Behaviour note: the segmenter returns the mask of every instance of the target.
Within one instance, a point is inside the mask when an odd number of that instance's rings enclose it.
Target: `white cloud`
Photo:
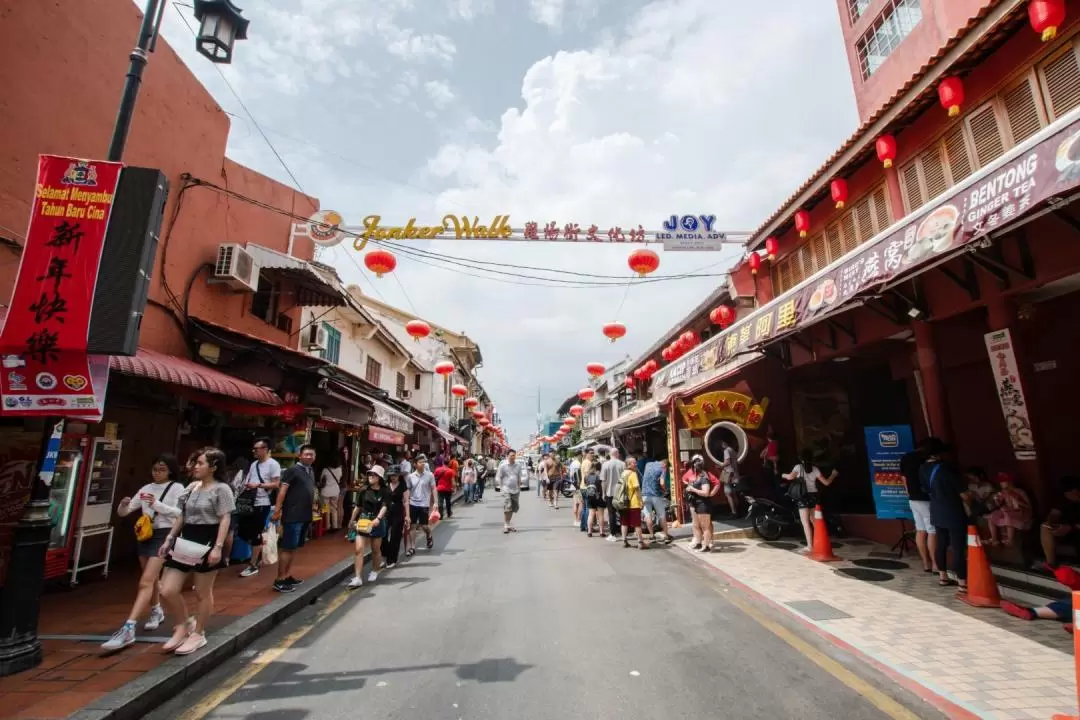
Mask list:
[[[456,52],[456,47],[452,40],[444,35],[438,34],[420,34],[408,29],[401,28],[391,23],[384,23],[381,28],[381,33],[386,41],[386,48],[389,53],[406,61],[421,62],[432,60],[447,66],[451,63]]]
[[[466,21],[470,21],[481,15],[490,14],[494,9],[494,0],[447,0],[449,9],[451,16]]]
[[[529,0],[530,17],[536,22],[555,30],[561,29],[566,16],[572,13],[576,15],[580,26],[586,19],[595,15],[599,0]]]
[[[442,81],[427,81],[424,85],[426,91],[429,97],[436,108],[443,108],[450,104],[456,97],[448,84]]]

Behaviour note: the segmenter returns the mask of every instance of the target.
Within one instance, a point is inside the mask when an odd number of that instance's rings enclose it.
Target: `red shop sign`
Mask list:
[[[86,353],[90,316],[104,241],[122,164],[48,155],[41,155],[39,161],[33,206],[14,291],[0,338],[0,415],[53,415],[100,416],[107,377],[99,368],[101,358],[90,359]]]
[[[403,445],[405,441],[405,435],[399,432],[375,426],[368,426],[368,437],[369,441],[383,444],[396,445]]]

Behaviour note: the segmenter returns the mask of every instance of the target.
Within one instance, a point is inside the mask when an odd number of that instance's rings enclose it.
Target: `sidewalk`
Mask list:
[[[1023,622],[995,609],[975,609],[954,598],[956,589],[938,588],[936,576],[924,573],[916,555],[900,560],[884,546],[849,538],[832,545],[844,562],[817,563],[802,555],[796,542],[765,543],[759,540],[723,541],[721,553],[691,554],[758,598],[794,616],[805,626],[864,659],[908,687],[920,688],[950,717],[1008,718],[1048,720],[1055,713],[1077,713],[1072,637],[1056,621]],[[689,553],[688,542],[681,539],[676,546]]]
[[[258,576],[239,578],[240,565],[221,571],[214,586],[215,608],[208,626],[208,647],[184,658],[163,652],[159,646],[167,640],[172,628],[164,627],[152,633],[141,630],[136,644],[114,654],[103,654],[99,646],[125,621],[139,581],[136,567],[113,571],[107,580],[87,582],[74,590],[49,593],[42,600],[39,630],[45,657],[38,667],[13,676],[0,678],[0,719],[50,719],[76,717],[82,720],[141,717],[180,689],[194,681],[324,593],[336,587],[352,573],[353,547],[340,531],[309,542],[294,558],[293,573],[305,581],[295,593],[281,594],[270,589],[276,575],[276,566],[263,567]],[[184,593],[190,611],[196,606],[193,592]]]

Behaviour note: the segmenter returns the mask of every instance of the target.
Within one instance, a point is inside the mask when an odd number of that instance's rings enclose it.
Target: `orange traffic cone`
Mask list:
[[[816,561],[823,562],[829,562],[840,561],[841,559],[833,554],[831,543],[828,533],[827,522],[826,524],[821,505],[816,505],[814,512],[814,521],[813,546],[810,558]]]
[[[1000,607],[1001,600],[997,584],[992,572],[989,561],[981,544],[977,528],[972,525],[968,526],[968,551],[967,555],[968,589],[967,593],[958,593],[957,598],[975,607],[992,608]]]

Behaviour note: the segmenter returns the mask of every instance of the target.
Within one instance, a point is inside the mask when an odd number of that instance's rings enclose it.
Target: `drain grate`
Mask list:
[[[789,607],[814,621],[836,620],[854,617],[824,602],[817,600],[809,600],[805,601],[795,601],[784,603]]]

